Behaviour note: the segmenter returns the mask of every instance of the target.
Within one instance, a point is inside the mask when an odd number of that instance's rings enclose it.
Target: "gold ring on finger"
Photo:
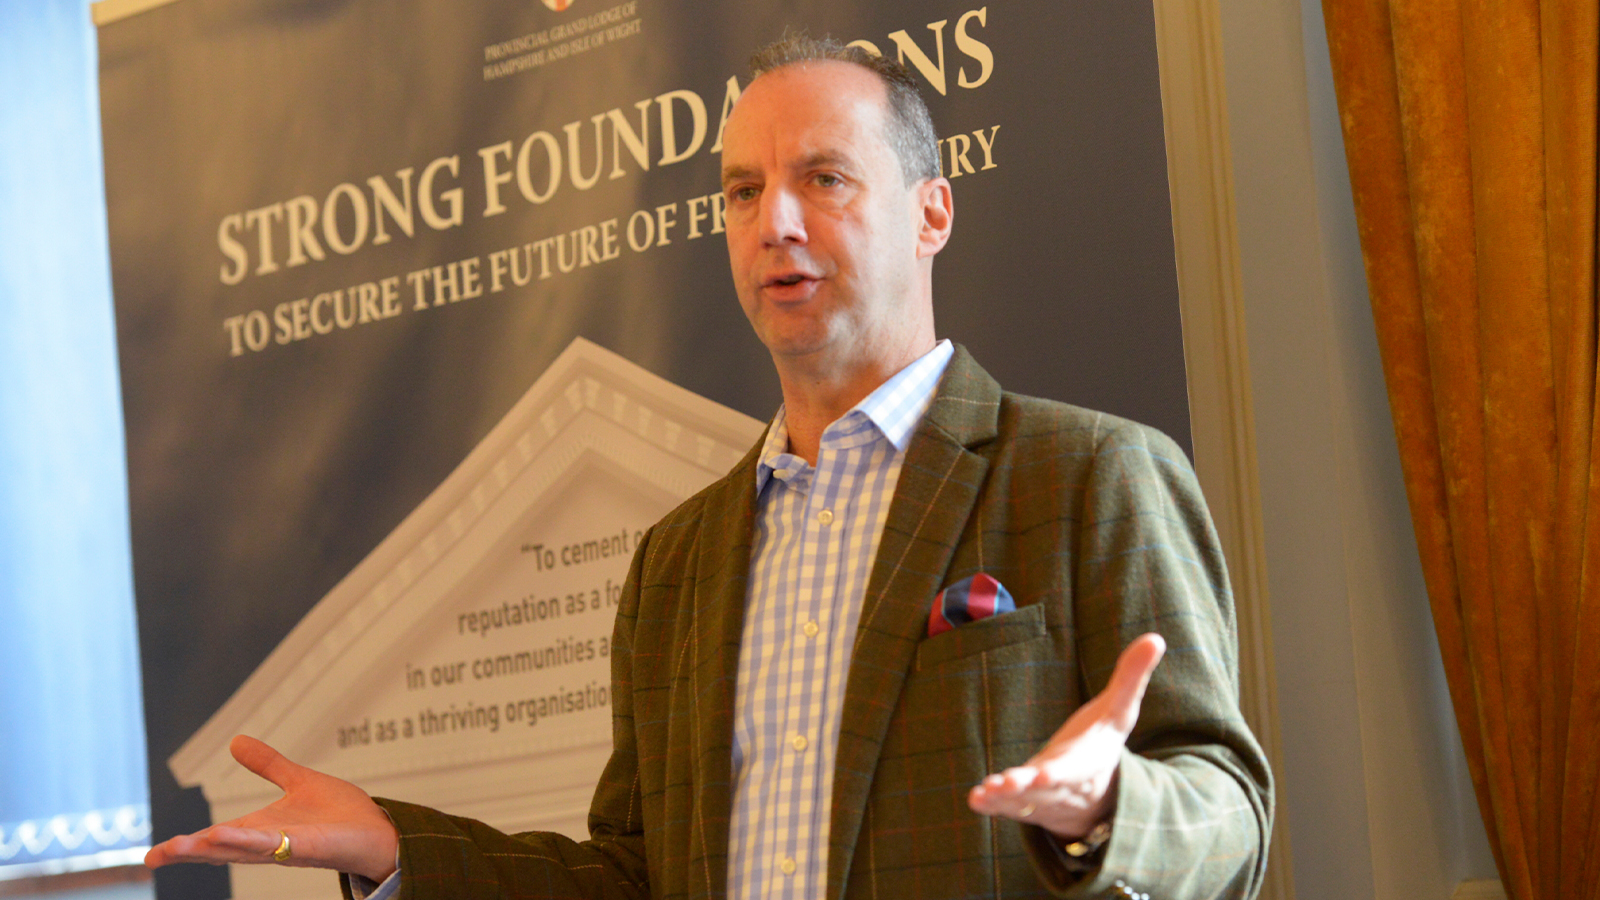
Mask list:
[[[276,861],[280,863],[289,861],[292,856],[291,844],[289,836],[284,831],[280,830],[281,841],[279,845],[272,853],[272,858]]]

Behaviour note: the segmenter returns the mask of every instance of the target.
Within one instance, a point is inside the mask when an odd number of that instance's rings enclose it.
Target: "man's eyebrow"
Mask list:
[[[800,171],[806,171],[818,168],[831,167],[847,167],[853,162],[847,154],[836,151],[819,151],[800,160],[795,167]]]
[[[794,164],[793,169],[799,173],[820,168],[852,168],[853,160],[848,154],[837,151],[819,151],[803,158]],[[748,166],[734,165],[723,168],[721,182],[724,187],[736,181],[758,177],[758,171]]]
[[[722,172],[721,182],[724,187],[735,181],[754,177],[755,171],[749,167],[736,165],[725,167]]]

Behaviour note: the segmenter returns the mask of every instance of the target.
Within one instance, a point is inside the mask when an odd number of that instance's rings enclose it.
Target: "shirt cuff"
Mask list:
[[[390,900],[397,895],[401,884],[401,873],[398,868],[380,884],[362,875],[349,873],[341,873],[350,896],[355,900]]]

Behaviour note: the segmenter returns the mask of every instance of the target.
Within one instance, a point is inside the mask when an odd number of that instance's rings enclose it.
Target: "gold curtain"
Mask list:
[[[1600,472],[1596,464],[1596,111],[1598,0],[1324,0],[1323,4],[1368,281],[1415,530],[1452,697],[1480,807],[1507,893],[1518,900],[1600,898],[1600,826],[1595,811],[1600,759]]]

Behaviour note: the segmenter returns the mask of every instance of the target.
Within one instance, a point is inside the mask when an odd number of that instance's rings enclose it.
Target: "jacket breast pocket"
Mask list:
[[[931,638],[925,638],[918,646],[915,659],[915,670],[919,671],[938,664],[1006,646],[1011,644],[1044,637],[1046,633],[1044,607],[1038,603],[1005,613],[965,624]]]
[[[870,785],[869,806],[856,860],[871,859],[888,877],[909,880],[885,882],[900,887],[887,893],[931,900],[996,896],[996,880],[1027,885],[1031,876],[1019,826],[974,814],[967,806],[968,791],[988,774],[1025,762],[1066,719],[1077,699],[1073,686],[1075,667],[1046,627],[1045,608],[1038,604],[962,625],[920,643],[883,740]]]

